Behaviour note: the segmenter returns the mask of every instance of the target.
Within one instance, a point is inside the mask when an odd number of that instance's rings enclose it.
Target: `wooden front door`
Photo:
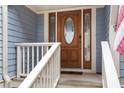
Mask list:
[[[81,11],[79,10],[74,11],[60,12],[57,15],[57,41],[61,42],[61,67],[64,68],[81,68]]]

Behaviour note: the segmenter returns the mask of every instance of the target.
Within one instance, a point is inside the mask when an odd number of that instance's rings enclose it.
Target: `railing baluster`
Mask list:
[[[50,84],[49,80],[50,82],[49,78],[50,80],[50,72],[49,74],[50,70],[50,64],[48,60],[47,69],[47,78],[48,88],[50,87],[49,83]]]
[[[44,88],[46,88],[46,66],[44,69]]]
[[[46,87],[48,87],[48,71],[49,67],[48,69],[48,63],[46,66]]]
[[[57,79],[57,71],[58,73],[57,69],[57,58],[58,60],[57,55],[57,49],[55,52],[55,63],[56,65],[55,65],[56,77]]]
[[[60,45],[58,48],[58,55],[57,53],[58,57],[58,78],[60,78],[61,70],[60,72],[61,67],[60,62],[61,58],[60,60]]]
[[[34,67],[34,46],[32,46],[32,70]]]
[[[22,47],[23,51],[23,71],[22,71],[24,75],[25,73],[25,47]]]
[[[37,65],[39,61],[39,46],[37,46]]]
[[[50,69],[49,67],[50,71],[50,75],[49,73],[50,77],[50,89],[52,86],[52,66],[51,57],[50,59],[50,63],[49,61],[50,65]]]
[[[60,63],[59,58],[59,46],[57,49],[57,71],[58,71],[57,75],[59,79],[59,77],[60,71],[59,73],[60,70],[59,61]]]
[[[27,72],[29,75],[29,47],[27,47]]]
[[[36,86],[38,89],[39,87],[39,79],[41,78],[37,77]]]
[[[57,47],[56,54],[56,58],[57,56],[56,63],[57,69],[56,67],[57,71],[57,79],[58,77],[58,49]]]
[[[55,70],[56,70],[55,61],[55,53],[54,51],[53,58],[53,65],[55,66],[54,69],[54,75],[53,73],[54,77],[54,82],[55,84],[55,79],[56,75]]]
[[[43,87],[42,82],[43,84],[42,75],[42,71],[40,74],[40,82],[39,86],[42,88]]]
[[[44,85],[45,81],[44,70],[43,68],[42,74],[43,80],[42,85],[44,89],[45,85],[45,83]]]
[[[41,47],[41,51],[42,59],[44,54],[43,52],[45,52],[43,50],[43,46]]]
[[[53,56],[55,55],[52,55],[52,87],[54,84],[54,61]]]

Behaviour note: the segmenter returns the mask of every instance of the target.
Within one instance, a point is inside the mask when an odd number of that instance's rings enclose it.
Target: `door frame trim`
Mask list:
[[[91,66],[91,70],[87,69],[84,69],[83,66],[83,45],[81,47],[81,64],[82,68],[81,66],[83,72],[87,72],[96,73],[96,7],[90,7],[92,12],[91,19],[91,24],[92,22],[91,26],[92,25],[91,29],[92,33],[91,32],[92,37],[91,35],[92,39],[91,38],[92,42],[91,40],[92,44],[92,51],[90,52],[92,52],[91,56],[92,54],[91,58],[92,62]],[[82,41],[82,45],[83,43],[83,28],[82,23],[83,25],[83,20],[82,20],[83,18],[82,14],[83,16],[83,9],[87,9],[82,7],[81,12],[81,29]],[[45,23],[44,26],[45,28],[44,29],[47,27],[48,28],[49,27],[48,23],[50,22],[48,22],[50,20],[46,20],[47,22],[43,22]],[[55,11],[56,15],[56,34],[57,32],[57,11]],[[47,36],[48,32],[47,32],[48,30],[47,31],[43,30],[47,33],[47,34],[44,33],[44,37],[46,37],[48,37],[48,34]],[[57,38],[57,33],[56,35],[56,40]],[[47,41],[49,40],[46,40],[46,38],[45,39],[45,41]],[[67,10],[70,11],[70,9]],[[46,11],[45,13],[43,14],[46,14]],[[51,13],[49,12],[47,12],[47,13]],[[49,16],[47,15],[46,15],[47,17]]]

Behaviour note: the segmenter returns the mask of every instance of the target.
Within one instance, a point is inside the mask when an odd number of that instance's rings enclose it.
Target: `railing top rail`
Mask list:
[[[102,43],[101,41],[102,48],[103,62],[104,68],[103,68],[105,71],[105,75],[107,82],[107,87],[110,88],[120,88],[120,85],[116,70],[113,59],[111,53],[108,43],[109,42],[104,41]]]
[[[43,42],[39,43],[15,43],[16,46],[50,46],[54,44],[56,42],[48,42],[42,43]]]
[[[19,87],[20,88],[27,88],[31,87],[33,83],[37,78],[37,77],[40,73],[49,60],[51,58],[55,51],[60,45],[60,43],[54,43],[50,49],[44,56],[36,66],[30,73],[27,77],[21,84]]]

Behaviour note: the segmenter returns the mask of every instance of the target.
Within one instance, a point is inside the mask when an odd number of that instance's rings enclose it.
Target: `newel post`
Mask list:
[[[19,79],[21,72],[21,47],[19,46],[17,46],[17,76]]]

